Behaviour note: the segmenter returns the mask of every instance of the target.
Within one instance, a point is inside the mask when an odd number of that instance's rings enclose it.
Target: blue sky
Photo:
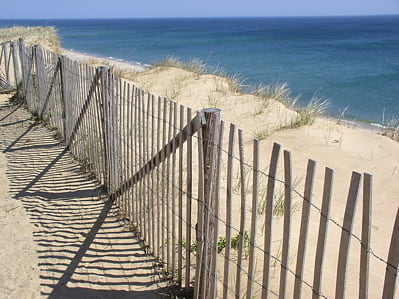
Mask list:
[[[203,17],[226,16],[311,16],[334,15],[359,15],[382,14],[399,14],[399,0],[198,0],[194,1],[186,0],[143,0],[139,1],[133,0],[70,0],[66,1],[54,0],[0,0],[0,18],[4,19],[25,18],[123,18],[146,17]]]

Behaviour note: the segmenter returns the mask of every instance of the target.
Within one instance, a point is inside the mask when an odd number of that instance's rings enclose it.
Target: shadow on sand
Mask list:
[[[168,290],[165,283],[161,281],[155,262],[151,256],[146,255],[138,240],[116,219],[117,211],[111,200],[105,197],[100,186],[81,172],[81,168],[64,148],[55,140],[50,131],[30,119],[30,115],[19,106],[7,105],[0,106],[0,131],[3,131],[0,149],[7,155],[8,165],[7,175],[10,182],[10,193],[14,198],[22,203],[34,227],[34,239],[38,246],[41,290],[43,296],[51,298],[152,298],[167,297]],[[5,135],[4,130],[9,131]]]

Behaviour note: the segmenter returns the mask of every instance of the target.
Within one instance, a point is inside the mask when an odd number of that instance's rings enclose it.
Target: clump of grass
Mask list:
[[[225,77],[227,80],[229,87],[230,91],[234,92],[235,93],[241,93],[246,85],[244,84],[246,80],[247,79],[237,74],[233,74],[235,75],[226,75]]]
[[[188,61],[182,61],[178,58],[173,56],[169,56],[164,59],[164,60],[158,62],[152,63],[153,67],[175,67],[183,69],[187,71],[192,72],[198,75],[203,74],[207,71],[207,67],[205,63],[200,59],[196,58],[194,58]]]
[[[268,130],[264,129],[262,130],[256,130],[253,134],[253,138],[255,138],[259,140],[263,140],[268,139],[266,138],[270,135],[269,134]]]
[[[383,114],[383,129],[381,134],[385,136],[387,136],[396,141],[399,141],[399,116],[394,117],[389,120],[390,121],[385,121],[385,117]]]
[[[280,129],[291,128],[297,128],[308,125],[312,125],[316,118],[324,115],[329,104],[328,100],[315,94],[314,94],[306,107],[297,110],[297,115],[292,121],[289,125],[281,127]]]
[[[288,86],[288,83],[284,82],[280,82],[279,81],[269,84],[267,84],[261,83],[256,86],[252,92],[253,95],[259,97],[263,98],[279,100],[284,102],[291,98],[291,90]]]
[[[285,191],[282,185],[281,187],[276,190],[274,195],[273,196],[273,203],[274,201],[273,209],[273,213],[272,211],[273,216],[277,218],[281,218],[284,214],[285,206]],[[262,198],[259,205],[257,210],[258,214],[262,215],[265,213],[266,209],[266,196],[267,190],[265,187],[262,191]],[[301,182],[301,178],[299,177],[294,177],[296,178],[292,181],[291,188],[294,191]],[[291,209],[291,213],[294,213],[298,208],[296,204],[292,204]]]
[[[295,105],[299,97],[293,97],[292,92],[287,83],[278,81],[273,83],[269,84],[260,83],[253,89],[252,94],[257,97],[261,98],[261,102],[255,112],[257,114],[263,113],[263,111],[267,108],[269,104],[269,100],[275,100],[280,102],[291,107]]]
[[[218,108],[219,106],[219,99],[216,97],[218,96],[213,93],[212,93],[208,95],[208,107],[211,108]]]

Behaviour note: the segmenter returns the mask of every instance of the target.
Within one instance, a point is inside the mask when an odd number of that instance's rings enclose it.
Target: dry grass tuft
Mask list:
[[[185,70],[197,74],[195,75],[200,75],[206,73],[207,71],[207,67],[205,63],[200,59],[196,58],[194,58],[189,61],[182,61],[178,58],[173,56],[168,56],[163,60],[152,64],[153,67],[159,67],[163,68],[172,67],[180,68]]]
[[[299,97],[293,97],[291,89],[288,87],[288,83],[278,81],[270,84],[261,83],[253,89],[252,94],[257,97],[261,99],[260,105],[257,108],[255,113],[258,114],[263,113],[268,106],[270,100],[275,100],[280,102],[290,107],[293,107],[297,101]]]
[[[282,128],[296,128],[308,125],[312,125],[317,117],[323,116],[327,109],[329,104],[328,100],[315,94],[314,94],[306,107],[297,110],[297,116],[290,125]]]
[[[382,135],[389,137],[394,140],[397,141],[399,141],[399,116],[395,117],[394,117],[387,121],[386,121],[384,116],[383,118],[383,128]]]

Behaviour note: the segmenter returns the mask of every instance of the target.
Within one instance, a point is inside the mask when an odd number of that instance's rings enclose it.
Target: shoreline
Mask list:
[[[127,61],[113,57],[105,57],[98,55],[93,55],[76,51],[72,49],[61,48],[61,54],[66,56],[74,60],[81,62],[87,61],[93,59],[104,60],[110,63],[108,64],[115,67],[123,71],[131,71],[133,72],[144,71],[150,67],[150,65],[142,64],[138,62],[132,61]]]

